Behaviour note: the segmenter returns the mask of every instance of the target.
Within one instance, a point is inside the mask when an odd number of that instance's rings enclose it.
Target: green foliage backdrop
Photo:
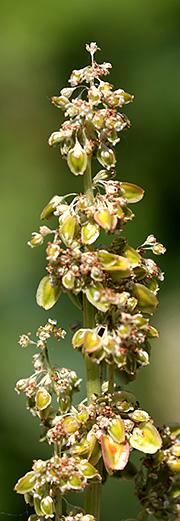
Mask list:
[[[132,387],[144,407],[151,412],[157,424],[180,418],[180,407],[178,398],[180,389],[179,376],[179,245],[179,203],[180,183],[179,176],[180,100],[179,94],[180,82],[179,58],[180,54],[180,0],[148,1],[136,0],[91,0],[91,2],[55,0],[10,0],[1,4],[1,29],[0,33],[1,49],[0,65],[1,71],[1,205],[1,374],[0,385],[1,393],[0,418],[1,424],[0,519],[4,520],[9,517],[1,512],[13,513],[16,520],[25,509],[22,497],[16,496],[12,489],[17,480],[31,465],[33,457],[47,457],[49,449],[38,445],[38,427],[25,409],[25,400],[14,393],[13,388],[18,379],[31,373],[31,352],[21,350],[16,341],[20,333],[35,332],[39,324],[44,324],[49,316],[58,319],[59,326],[67,329],[72,321],[80,318],[80,314],[73,315],[73,307],[64,295],[49,315],[35,304],[35,291],[45,266],[42,250],[30,250],[26,245],[32,231],[38,230],[40,211],[54,194],[77,190],[77,180],[71,175],[57,150],[52,150],[47,144],[47,139],[52,131],[59,128],[61,115],[47,100],[66,85],[72,68],[80,68],[87,64],[89,57],[85,50],[85,43],[96,40],[102,51],[98,56],[99,62],[110,61],[113,67],[109,81],[135,95],[134,103],[128,107],[127,114],[131,119],[132,127],[128,134],[124,133],[118,148],[118,179],[137,183],[146,190],[145,199],[135,207],[136,217],[129,230],[129,240],[134,247],[143,242],[148,234],[153,233],[167,248],[167,254],[160,261],[160,266],[167,273],[160,295],[160,307],[156,314],[155,324],[162,333],[152,352],[151,367],[147,368]],[[112,503],[120,518],[136,516],[138,509],[136,500],[127,498],[129,493],[132,499],[132,487],[113,481],[103,496],[102,519],[108,521],[111,515]],[[66,340],[56,347],[52,344],[51,357],[69,368],[73,366],[81,377],[83,373],[81,355],[73,352],[69,333]],[[22,520],[28,517],[25,513]]]

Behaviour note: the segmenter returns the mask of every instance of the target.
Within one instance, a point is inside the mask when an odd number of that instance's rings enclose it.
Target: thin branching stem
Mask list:
[[[86,387],[87,391],[87,396],[88,404],[90,404],[92,394],[101,395],[101,389],[100,370],[98,365],[92,361],[88,354],[85,354]],[[100,509],[101,483],[93,483],[87,487],[85,493],[85,512],[95,516],[96,521],[99,521]],[[87,299],[85,294],[83,297],[83,320],[84,328],[94,328],[95,324],[95,309]],[[91,174],[91,159],[89,158],[86,170],[84,176],[84,189],[88,205],[92,204],[93,198],[93,194]]]

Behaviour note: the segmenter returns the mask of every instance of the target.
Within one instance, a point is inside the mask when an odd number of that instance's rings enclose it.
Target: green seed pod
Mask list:
[[[115,167],[116,160],[115,155],[112,149],[107,147],[106,145],[102,144],[98,150],[97,154],[97,158],[100,163],[101,163],[103,167],[107,168],[107,170],[111,169]]]
[[[44,513],[41,508],[41,502],[40,498],[36,497],[34,497],[33,500],[34,505],[34,509],[36,513],[38,516],[42,516]]]
[[[67,289],[72,290],[74,287],[75,277],[72,271],[73,270],[68,270],[64,276],[63,275],[62,282],[63,286]]]
[[[86,296],[90,303],[99,310],[103,312],[106,312],[109,308],[110,304],[104,294],[104,289],[102,284],[97,282],[92,286],[88,286],[86,289]]]
[[[59,230],[59,234],[63,241],[66,246],[69,246],[72,242],[74,237],[77,221],[77,219],[75,215],[68,215],[64,220]]]
[[[156,309],[159,303],[157,298],[154,293],[145,286],[141,284],[137,283],[135,283],[133,287],[132,292],[135,297],[138,301],[138,308],[146,313],[150,314],[154,312]]]
[[[86,170],[87,162],[87,155],[83,148],[81,146],[77,139],[75,145],[75,146],[69,150],[67,158],[68,165],[71,171],[74,175],[83,175],[84,171]]]
[[[86,329],[79,329],[73,336],[72,340],[72,344],[74,348],[81,347],[83,345],[84,339],[84,338],[86,331],[89,331]]]
[[[30,504],[28,505],[33,506],[33,495],[28,492],[24,494],[24,499],[26,503],[26,504]]]
[[[54,211],[55,211],[58,204],[60,204],[63,199],[63,198],[57,195],[55,195],[50,201],[46,207],[42,211],[40,216],[41,220],[46,219],[50,219],[48,218],[54,217]]]
[[[31,471],[27,473],[21,478],[20,478],[14,488],[14,489],[17,493],[24,494],[32,491],[33,490],[35,482],[36,482],[36,476],[34,471]]]
[[[37,291],[36,296],[37,304],[47,310],[53,307],[54,305],[57,301],[60,295],[61,291],[61,287],[59,286],[52,287],[50,283],[50,281],[49,276],[45,276],[40,282]]]
[[[133,203],[137,202],[141,200],[144,194],[144,190],[138,186],[131,183],[123,182],[121,184],[122,194],[127,200],[128,202]]]
[[[42,499],[40,504],[42,512],[45,516],[49,516],[52,517],[53,513],[53,500],[50,496],[46,496],[46,497]]]
[[[79,469],[82,473],[85,478],[90,479],[95,478],[93,477],[97,476],[101,477],[100,476],[97,471],[93,466],[94,465],[90,464],[87,460],[82,460],[82,462],[78,464],[78,467]]]
[[[69,411],[71,404],[71,400],[70,398],[65,392],[61,391],[57,400],[59,404],[61,411],[61,412],[66,413]]]
[[[88,223],[81,227],[81,240],[83,244],[93,244],[97,239],[99,237],[100,231],[98,224],[94,223],[89,221]]]
[[[160,435],[155,426],[148,422],[142,422],[139,427],[135,427],[130,438],[130,446],[142,452],[149,454],[153,454],[155,453],[161,448],[162,444],[162,440]]]
[[[38,415],[41,419],[45,419],[48,417],[50,408],[51,400],[51,396],[45,388],[41,388],[37,391],[35,400],[36,406],[36,408]]]
[[[109,434],[115,442],[120,443],[124,442],[125,440],[125,431],[124,424],[120,416],[116,416],[116,417],[112,419],[111,425],[108,429],[108,432]]]
[[[78,476],[74,474],[75,475],[73,475],[69,478],[68,483],[71,489],[74,490],[79,490],[79,492],[82,488],[82,483],[80,477],[78,477]]]
[[[92,330],[86,330],[86,332],[84,338],[83,347],[83,351],[82,349],[83,354],[87,353],[90,354],[97,350],[99,350],[102,344],[102,338],[98,336],[96,332]]]

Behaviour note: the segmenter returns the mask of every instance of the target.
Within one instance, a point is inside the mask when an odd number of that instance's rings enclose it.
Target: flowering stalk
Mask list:
[[[18,480],[14,490],[23,495],[27,505],[34,508],[34,513],[29,516],[28,521],[93,521],[99,521],[101,488],[109,476],[133,480],[141,509],[136,521],[147,521],[149,514],[166,521],[180,520],[180,440],[180,427],[176,424],[157,429],[149,413],[141,409],[137,398],[123,387],[136,378],[140,370],[150,363],[150,348],[149,339],[158,337],[158,332],[149,322],[158,305],[159,280],[163,281],[163,274],[153,259],[146,256],[148,251],[156,255],[164,253],[165,249],[151,233],[140,247],[131,247],[122,233],[125,224],[135,216],[129,206],[142,199],[144,192],[142,188],[126,181],[115,181],[116,156],[114,149],[119,140],[119,133],[130,128],[130,121],[120,108],[133,101],[133,96],[121,89],[114,90],[111,84],[101,79],[108,74],[111,67],[110,63],[97,64],[93,58],[98,48],[94,41],[86,47],[91,56],[91,65],[72,72],[70,79],[71,86],[60,90],[60,96],[52,97],[52,104],[65,112],[65,120],[60,129],[52,133],[48,141],[50,146],[58,146],[72,174],[84,176],[84,193],[53,197],[41,213],[41,219],[58,218],[58,225],[55,230],[42,225],[38,233],[34,232],[28,244],[33,247],[43,244],[47,235],[54,237],[47,245],[47,275],[40,281],[37,292],[37,303],[46,310],[52,309],[63,292],[67,292],[71,300],[83,313],[83,327],[76,325],[72,340],[73,348],[81,350],[85,363],[87,398],[76,407],[72,405],[74,393],[78,391],[81,381],[73,370],[51,365],[48,353],[48,340],[51,335],[59,341],[65,337],[65,331],[57,326],[57,321],[49,319],[45,326],[40,326],[36,334],[38,338],[37,342],[32,341],[29,335],[22,335],[19,343],[23,347],[37,346],[37,352],[33,357],[34,372],[30,377],[19,380],[16,385],[17,393],[23,391],[27,398],[26,405],[33,415],[39,417],[42,426],[41,441],[47,441],[53,448],[51,457],[44,461],[40,459],[34,462],[31,470]],[[70,490],[76,492],[85,490],[84,510],[76,506],[69,505],[66,496]],[[135,449],[143,453],[140,471],[131,463],[131,454]],[[108,247],[98,242],[102,231],[114,238]],[[101,167],[92,180],[91,173],[92,160]],[[116,383],[116,373],[120,376],[121,388]]]

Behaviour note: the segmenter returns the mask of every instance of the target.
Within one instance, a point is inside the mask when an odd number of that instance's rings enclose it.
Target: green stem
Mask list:
[[[60,519],[62,515],[62,496],[59,490],[57,490],[56,495],[56,499],[55,516],[55,521],[60,521]]]
[[[51,366],[50,364],[48,352],[47,346],[45,343],[44,352],[45,356],[48,369],[49,373],[51,370]]]
[[[94,393],[100,396],[101,392],[100,370],[98,365],[92,361],[88,354],[86,354],[85,357],[86,384],[88,405],[91,403],[91,397]],[[85,512],[92,515],[96,518],[96,521],[99,521],[100,509],[101,483],[93,483],[86,487],[85,496]],[[83,296],[83,320],[84,328],[88,328],[92,329],[95,325],[95,309],[90,303],[87,299],[85,293]],[[87,204],[91,205],[93,201],[93,192],[91,174],[91,158],[88,158],[88,162],[86,170],[84,174],[84,191],[86,196]]]
[[[113,394],[114,390],[114,363],[113,363],[109,365],[109,376],[108,391],[109,394]]]
[[[101,394],[100,373],[99,367],[96,363],[92,361],[88,354],[85,354],[85,360],[86,382],[87,396],[88,404],[92,403],[91,402],[91,398],[92,394],[96,394],[99,395]],[[95,308],[90,304],[85,295],[83,295],[83,320],[84,328],[94,328],[95,324],[94,320]]]
[[[89,156],[88,158],[86,170],[84,174],[84,192],[86,196],[87,203],[88,205],[92,204],[93,200],[93,190],[92,185],[91,168],[91,159]]]
[[[85,494],[85,503],[84,508],[85,506],[85,512],[90,514],[94,516],[96,520],[97,521],[99,521],[100,517],[100,507],[101,491],[102,487],[101,483],[92,483],[86,487]],[[96,466],[97,470],[101,473],[102,467],[102,457],[101,459]]]

